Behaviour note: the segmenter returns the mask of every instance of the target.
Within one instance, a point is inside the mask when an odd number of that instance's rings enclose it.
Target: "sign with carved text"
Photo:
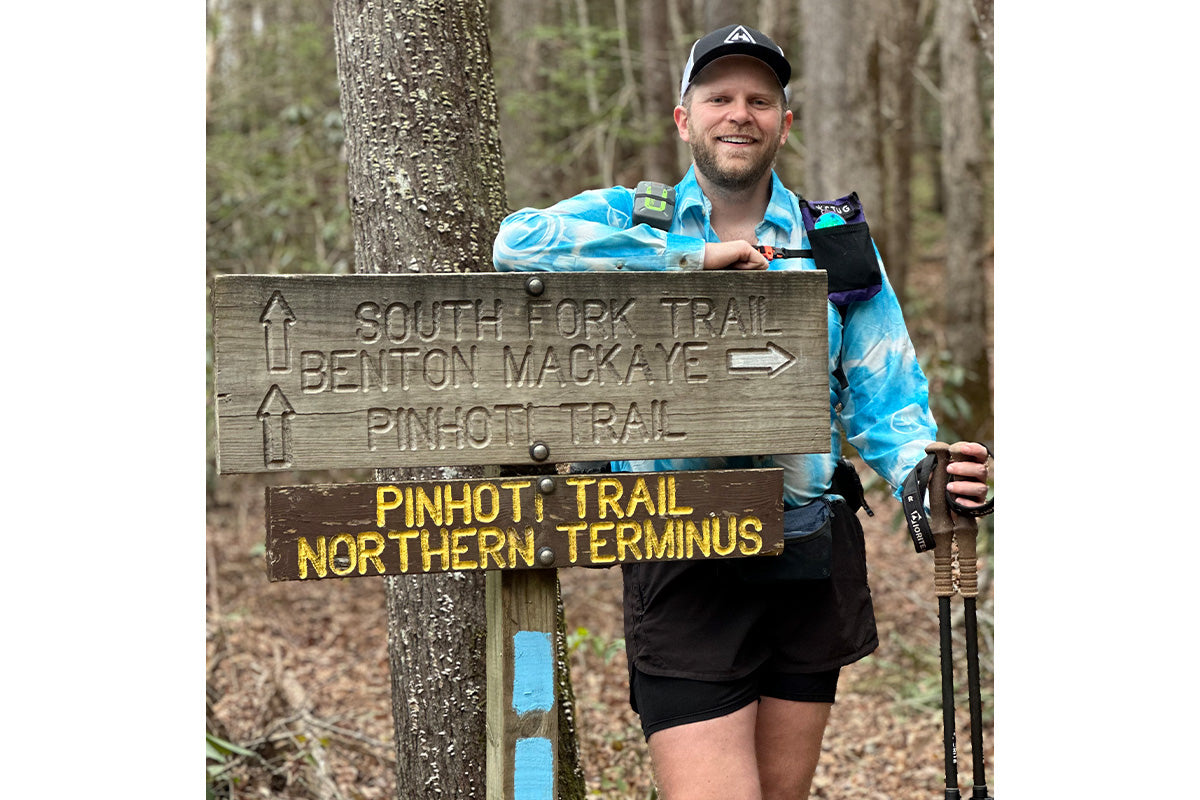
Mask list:
[[[617,273],[458,273],[363,275],[233,275],[214,278],[213,297],[219,471],[225,473],[338,468],[433,466],[638,459],[744,454],[828,452],[830,446],[826,282],[822,271]]]
[[[672,472],[576,474],[445,481],[294,486],[267,488],[267,561],[270,580],[296,580],[440,572],[611,565],[620,563],[775,555],[783,549],[782,470],[778,468]]]

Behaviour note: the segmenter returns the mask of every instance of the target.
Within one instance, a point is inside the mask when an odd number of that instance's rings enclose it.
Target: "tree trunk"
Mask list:
[[[645,127],[645,143],[643,150],[644,179],[674,184],[680,176],[677,140],[671,114],[678,101],[678,83],[684,59],[673,59],[676,49],[670,31],[668,12],[669,1],[643,2],[639,5],[642,78],[642,123]]]
[[[983,144],[983,121],[979,84],[980,53],[972,7],[962,0],[939,0],[936,21],[940,37],[940,61],[942,81],[942,183],[946,198],[946,234],[945,327],[947,346],[953,362],[968,372],[960,391],[972,410],[973,419],[964,420],[959,434],[964,438],[987,439],[991,436],[991,408],[986,310],[987,282],[983,269],[985,156]]]
[[[484,0],[335,0],[334,23],[345,130],[356,272],[369,273],[490,270],[492,242],[506,208]],[[386,579],[398,797],[485,798],[485,621],[483,576],[456,572],[440,576],[404,576]],[[468,469],[444,468],[418,477],[415,470],[379,470],[377,481],[470,477]]]
[[[335,0],[335,27],[342,108],[346,126],[348,179],[358,272],[490,271],[491,245],[506,208],[494,86],[491,70],[486,10],[484,0],[359,0]]]
[[[490,271],[492,241],[507,210],[485,0],[335,0],[334,27],[345,131],[356,267],[358,273]],[[397,797],[486,798],[486,623],[483,576],[471,573],[386,577],[390,666],[396,751]],[[560,735],[559,774],[560,798],[583,798],[583,783],[572,720],[573,702],[568,674],[560,677],[559,719],[568,725],[569,735]],[[376,470],[376,480],[448,480],[483,476],[481,466]]]
[[[875,33],[876,24],[870,2],[829,2],[825,0],[801,0],[803,95],[802,131],[806,151],[803,192],[810,200],[827,200],[856,191],[872,224],[872,232],[886,260],[882,176],[878,84],[878,51]]]
[[[889,24],[880,30],[881,102],[883,119],[885,207],[876,226],[886,231],[884,239],[887,243],[886,268],[891,283],[898,296],[904,297],[912,251],[912,183],[916,117],[914,104],[915,82],[913,71],[920,39],[919,21],[919,0],[881,0],[881,8]]]
[[[994,17],[993,0],[974,0],[975,21],[978,28],[978,34],[983,54],[988,58],[989,62],[994,61]]]

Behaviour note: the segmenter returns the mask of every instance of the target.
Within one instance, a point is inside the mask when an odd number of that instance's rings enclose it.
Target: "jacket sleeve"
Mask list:
[[[631,226],[634,193],[624,186],[588,191],[544,209],[525,208],[510,215],[502,222],[492,250],[496,271],[528,271],[679,270],[702,269],[704,244],[701,239],[664,232],[645,224]]]
[[[849,441],[868,464],[889,483],[898,499],[901,484],[913,467],[925,457],[925,446],[937,438],[937,427],[929,407],[928,382],[919,365],[897,298],[884,272],[881,291],[870,300],[848,303],[842,327],[841,361],[847,384],[838,391],[840,421]]]

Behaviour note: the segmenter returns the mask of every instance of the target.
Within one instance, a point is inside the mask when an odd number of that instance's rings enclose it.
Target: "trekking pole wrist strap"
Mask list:
[[[911,539],[917,554],[933,549],[934,541],[929,519],[926,513],[924,500],[930,476],[936,463],[936,456],[928,455],[914,466],[902,484],[902,504]]]

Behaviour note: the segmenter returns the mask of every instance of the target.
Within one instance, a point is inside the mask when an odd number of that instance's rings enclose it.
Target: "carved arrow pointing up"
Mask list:
[[[742,372],[746,373],[765,374],[769,377],[774,377],[797,361],[795,356],[772,342],[768,342],[766,348],[731,349],[727,351],[727,370],[732,373]]]
[[[262,424],[264,461],[266,467],[274,469],[285,469],[291,466],[292,458],[290,418],[296,413],[277,385],[271,386],[255,414]]]
[[[260,317],[264,330],[268,372],[286,372],[290,370],[290,354],[288,336],[288,329],[295,323],[296,318],[280,291],[276,290],[271,296]]]

